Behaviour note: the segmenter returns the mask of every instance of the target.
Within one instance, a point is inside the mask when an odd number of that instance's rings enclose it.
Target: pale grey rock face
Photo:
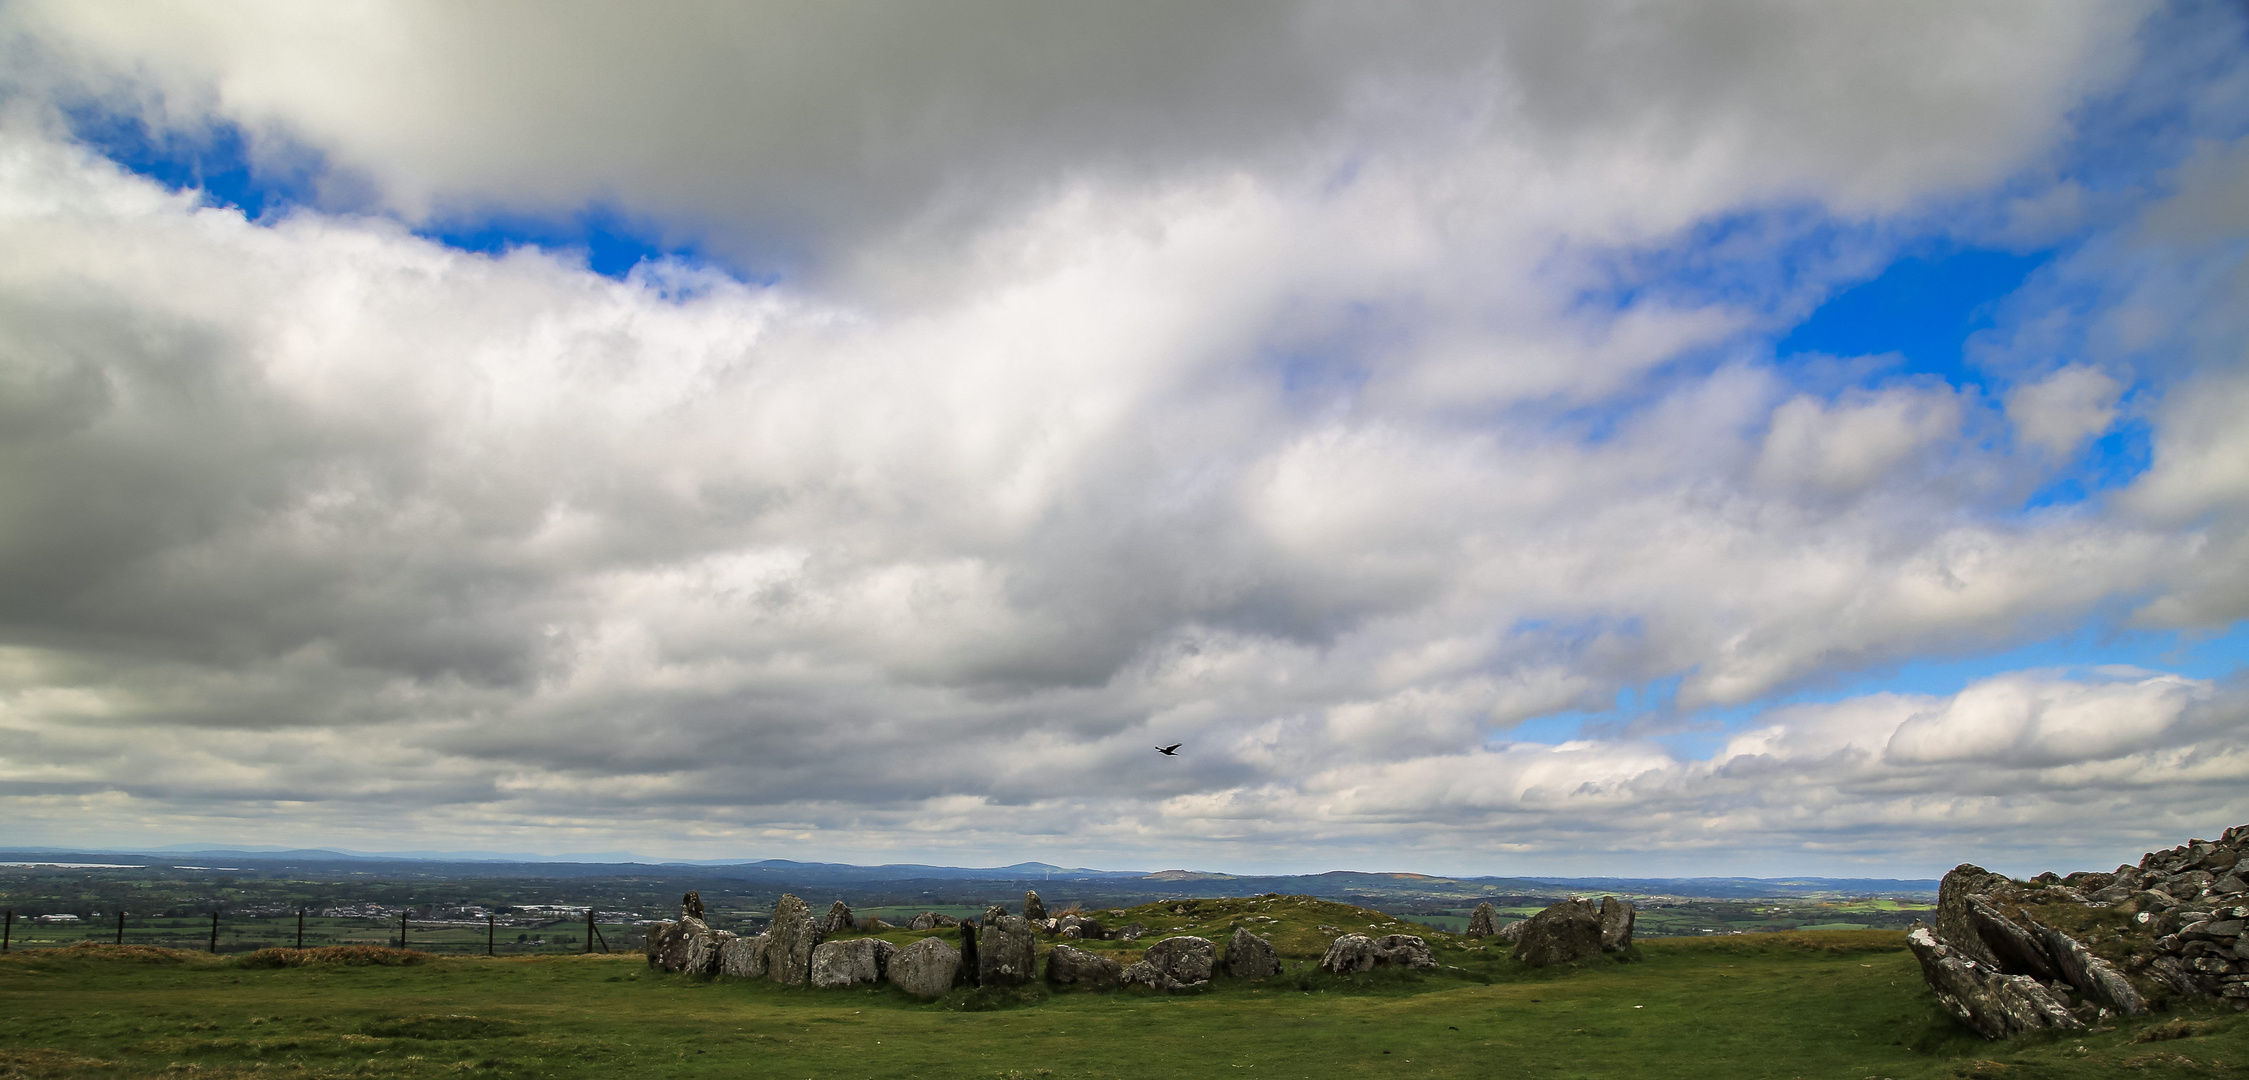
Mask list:
[[[1602,946],[1605,951],[1619,951],[1631,947],[1633,930],[1636,919],[1636,909],[1630,902],[1618,900],[1614,897],[1603,897],[1600,913],[1602,932]]]
[[[1048,917],[1046,913],[1041,899],[1036,891],[1026,891],[1022,916],[1033,923],[1042,922]]]
[[[1128,942],[1136,940],[1146,934],[1147,928],[1141,923],[1133,922],[1117,930],[1111,935],[1109,939]]]
[[[1370,970],[1379,965],[1381,958],[1372,938],[1360,934],[1346,934],[1334,939],[1319,964],[1320,970],[1336,974],[1348,974]]]
[[[1909,945],[1922,967],[1924,976],[1944,1009],[1987,1038],[2000,1039],[2035,1030],[2077,1030],[2085,1027],[2049,989],[2028,975],[2005,975],[1948,947],[1928,926],[1916,923],[1908,936]]]
[[[1502,942],[1512,945],[1519,943],[1524,930],[1527,924],[1527,920],[1518,920],[1501,927],[1494,936]]]
[[[932,937],[911,943],[892,953],[888,961],[886,976],[891,984],[906,993],[925,998],[941,997],[952,989],[959,977],[962,964],[961,953],[942,940]]]
[[[857,923],[850,908],[840,899],[834,902],[826,915],[821,921],[820,928],[824,938],[852,931],[858,928]]]
[[[675,973],[707,973],[716,969],[718,942],[713,932],[701,919],[689,916],[671,924],[659,924],[665,928],[660,937],[652,929],[649,946],[654,965],[663,971]]]
[[[1471,914],[1466,931],[1466,936],[1473,937],[1491,936],[1495,934],[1496,909],[1488,902],[1478,904]]]
[[[704,933],[687,935],[686,959],[682,971],[698,974],[716,974],[719,969],[721,948],[727,943],[735,939],[735,934],[725,931],[710,931],[706,928]]]
[[[792,894],[784,894],[776,904],[767,933],[767,977],[774,982],[786,985],[802,985],[810,980],[812,953],[822,940],[819,922],[806,902]]]
[[[1270,977],[1281,973],[1281,963],[1277,952],[1268,940],[1252,933],[1246,928],[1236,927],[1227,943],[1223,965],[1228,977],[1239,979],[1258,979]]]
[[[1061,917],[1057,922],[1057,932],[1066,937],[1083,940],[1101,940],[1105,938],[1106,932],[1102,924],[1096,919],[1080,914],[1070,914]]]
[[[884,981],[888,964],[895,947],[880,938],[860,938],[846,941],[828,941],[817,946],[812,953],[810,982],[816,988],[837,988],[864,983],[870,984]]]
[[[2092,955],[2085,945],[2067,934],[2033,922],[2034,926],[2063,981],[2073,987],[2082,995],[2124,1015],[2140,1015],[2149,1011],[2144,1000],[2124,976],[2106,961]]]
[[[1603,925],[1600,910],[1589,902],[1581,900],[1566,900],[1553,905],[1520,924],[1514,958],[1535,967],[1577,962],[1597,957],[1603,952]]]
[[[989,913],[978,935],[977,954],[979,985],[987,987],[1018,985],[1031,981],[1037,974],[1037,953],[1036,938],[1028,921],[1020,916],[1000,914],[995,916]]]
[[[910,921],[907,928],[916,931],[922,931],[937,928],[936,913],[926,911],[913,917]]]
[[[1047,953],[1046,976],[1050,983],[1090,990],[1108,990],[1121,986],[1123,967],[1118,961],[1067,945],[1056,945]]]
[[[758,978],[766,975],[766,950],[770,939],[764,933],[747,937],[738,937],[721,945],[719,952],[718,973],[723,976],[737,978]]]

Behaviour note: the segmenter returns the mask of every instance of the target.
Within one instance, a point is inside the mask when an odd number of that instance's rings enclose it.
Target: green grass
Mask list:
[[[1391,919],[1362,909],[1293,898],[1197,902],[1183,915],[1156,904],[1127,913],[1162,935],[1181,925],[1218,939],[1235,920],[1261,918],[1291,963],[1283,977],[1180,995],[960,991],[929,1004],[883,989],[824,991],[651,973],[636,957],[432,958],[412,966],[247,967],[238,959],[106,947],[18,954],[0,960],[0,1079],[97,1077],[1042,1077],[1847,1077],[2197,1077],[2241,1075],[2249,1061],[2249,1018],[2230,1011],[2148,1018],[2077,1038],[2030,1038],[1994,1045],[1965,1032],[1937,1010],[1896,932],[1852,931],[1650,940],[1632,961],[1601,960],[1575,969],[1527,970],[1496,948],[1445,935],[1429,935],[1446,970],[1337,978],[1304,970],[1328,936],[1317,925],[1374,933]],[[1123,957],[1143,943],[1099,946]]]

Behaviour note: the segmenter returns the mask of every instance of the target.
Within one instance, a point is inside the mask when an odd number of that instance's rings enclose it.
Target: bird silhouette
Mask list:
[[[1166,756],[1175,756],[1177,751],[1182,744],[1180,743],[1175,743],[1168,746],[1156,748],[1157,752]]]

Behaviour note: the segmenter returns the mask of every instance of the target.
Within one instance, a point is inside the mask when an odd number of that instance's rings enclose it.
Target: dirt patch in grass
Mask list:
[[[233,959],[237,966],[262,969],[304,967],[324,965],[359,966],[398,966],[422,964],[431,958],[429,953],[375,946],[333,946],[309,949],[273,948],[260,949]]]

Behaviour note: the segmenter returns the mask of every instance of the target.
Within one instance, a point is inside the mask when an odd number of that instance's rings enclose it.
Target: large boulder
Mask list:
[[[699,917],[683,916],[677,923],[660,923],[650,929],[647,949],[650,963],[661,970],[676,973],[710,973],[716,969],[721,939]]]
[[[983,925],[978,935],[977,954],[979,985],[987,987],[1019,985],[1030,981],[1037,975],[1037,947],[1035,935],[1028,921],[1021,916],[1004,914],[1004,909],[995,906],[987,911]]]
[[[2007,975],[1944,944],[1929,927],[1916,921],[1907,940],[1940,1004],[1958,1019],[1987,1038],[2000,1039],[2030,1031],[2047,1029],[2074,1030],[2085,1027],[2046,986],[2028,975]]]
[[[891,984],[906,993],[925,998],[941,997],[950,991],[959,977],[962,965],[962,953],[940,940],[931,936],[909,944],[891,954],[887,963],[886,976]]]
[[[809,905],[793,894],[783,894],[777,902],[766,935],[768,939],[766,973],[769,980],[785,985],[803,985],[810,980],[813,950],[822,942],[821,928]]]
[[[1519,945],[1524,929],[1527,925],[1527,920],[1517,920],[1500,927],[1493,936],[1500,941],[1509,945]]]
[[[1466,930],[1466,936],[1473,937],[1493,936],[1496,932],[1496,909],[1490,902],[1478,903],[1471,913]]]
[[[1216,962],[1216,947],[1210,940],[1201,937],[1182,935],[1164,939],[1149,947],[1139,962],[1124,968],[1120,977],[1125,984],[1146,985],[1160,990],[1171,991],[1200,987],[1208,984]]]
[[[1578,962],[1597,957],[1603,952],[1604,929],[1601,910],[1588,901],[1573,899],[1552,905],[1524,921],[1513,955],[1516,959],[1535,967]]]
[[[1083,940],[1101,940],[1107,935],[1103,926],[1097,919],[1074,913],[1062,916],[1058,921],[1057,930],[1064,937]]]
[[[1228,977],[1239,979],[1259,979],[1281,974],[1281,963],[1277,952],[1269,940],[1252,933],[1246,928],[1236,927],[1226,945],[1223,965]]]
[[[1067,945],[1058,944],[1047,953],[1046,977],[1049,982],[1058,985],[1068,985],[1090,990],[1114,989],[1121,984],[1123,967],[1118,961]]]
[[[1320,969],[1337,974],[1347,974],[1371,970],[1378,967],[1434,968],[1438,966],[1431,950],[1423,938],[1413,935],[1395,934],[1373,939],[1361,934],[1345,934],[1334,940],[1320,962]]]
[[[837,899],[821,921],[820,926],[823,937],[831,937],[858,929],[858,925],[851,910],[843,900]]]
[[[653,968],[662,969],[662,958],[672,935],[677,932],[678,924],[674,922],[657,922],[647,926],[644,941],[644,948],[647,964]]]
[[[1042,922],[1048,917],[1039,894],[1035,890],[1026,892],[1024,901],[1022,917],[1031,922]]]
[[[766,975],[766,950],[770,939],[764,933],[747,937],[738,937],[722,944],[719,951],[718,975],[737,978],[757,978]]]
[[[1636,914],[1635,906],[1627,901],[1621,901],[1612,896],[1604,896],[1600,910],[1600,917],[1602,932],[1602,946],[1605,951],[1621,951],[1631,947]]]
[[[841,941],[828,941],[817,946],[812,954],[810,983],[820,988],[838,988],[861,983],[879,983],[885,979],[888,963],[896,947],[883,939],[870,937]]]

